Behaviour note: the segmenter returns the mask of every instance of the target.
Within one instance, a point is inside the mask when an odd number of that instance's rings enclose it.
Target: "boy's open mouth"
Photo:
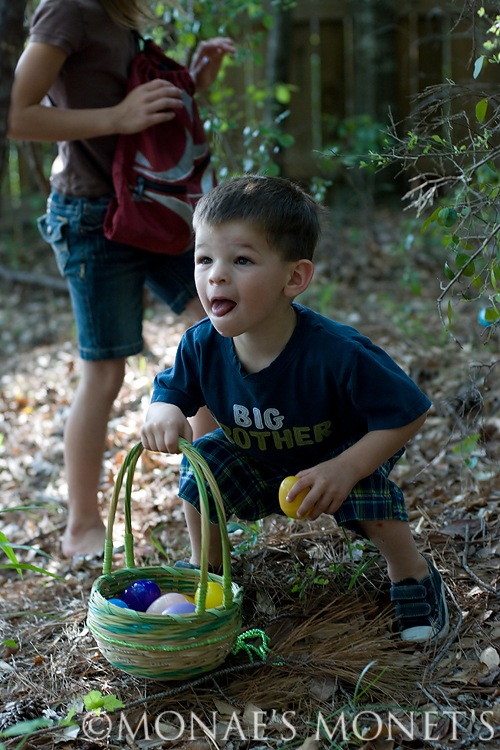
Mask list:
[[[237,304],[233,301],[228,299],[222,298],[218,298],[211,301],[211,308],[212,314],[218,317],[222,317],[232,310]]]

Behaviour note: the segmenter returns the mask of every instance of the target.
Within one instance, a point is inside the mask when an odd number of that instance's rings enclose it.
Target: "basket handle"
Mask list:
[[[223,565],[223,607],[229,607],[233,601],[231,572],[230,545],[223,502],[217,483],[207,463],[193,445],[184,439],[179,438],[179,447],[191,466],[199,490],[201,521],[201,555],[199,593],[196,610],[197,614],[205,612],[208,583],[208,548],[210,536],[209,502],[207,490],[208,486],[215,504],[221,538]],[[116,479],[108,515],[104,552],[103,575],[109,575],[112,570],[113,540],[113,528],[120,494],[125,479],[125,488],[124,507],[125,525],[124,544],[126,568],[135,568],[131,513],[131,501],[133,478],[137,462],[144,449],[142,443],[138,443],[127,453]]]

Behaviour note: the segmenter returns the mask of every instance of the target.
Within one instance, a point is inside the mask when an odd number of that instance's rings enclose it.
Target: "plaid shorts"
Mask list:
[[[243,520],[256,520],[274,513],[283,515],[278,502],[278,492],[282,479],[290,474],[290,470],[275,468],[254,460],[225,437],[222,430],[218,429],[195,441],[194,445],[207,462],[216,480],[221,493],[227,518],[233,515]],[[394,519],[408,521],[403,494],[399,487],[389,479],[389,474],[404,452],[402,448],[369,476],[358,482],[339,509],[333,515],[338,524],[359,531],[357,521]],[[187,460],[184,456],[181,462],[179,496],[190,503],[199,511],[200,507],[198,491],[195,479]],[[322,456],[321,462],[341,454],[350,444],[346,444],[329,454]],[[217,524],[216,510],[208,492],[210,501],[210,521]]]

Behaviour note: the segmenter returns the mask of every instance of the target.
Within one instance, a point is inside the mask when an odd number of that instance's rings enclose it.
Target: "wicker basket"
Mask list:
[[[159,680],[186,680],[217,668],[230,652],[241,629],[242,589],[231,581],[230,548],[223,505],[219,490],[207,464],[190,443],[181,438],[179,446],[194,470],[200,496],[202,537],[202,557],[200,571],[165,566],[135,567],[131,523],[131,499],[133,476],[138,459],[143,450],[142,444],[135,445],[126,457],[117,478],[109,512],[104,553],[103,573],[93,584],[89,601],[87,623],[102,653],[109,663],[123,671],[137,676]],[[140,579],[150,579],[156,582],[162,591],[176,591],[193,596],[196,590],[200,586],[196,610],[193,614],[173,615],[149,614],[119,607],[109,602],[109,598],[117,596],[131,583]],[[208,574],[208,555],[209,525],[207,485],[215,502],[221,535],[223,559],[223,576]],[[126,567],[112,572],[113,526],[118,501],[125,476],[125,535],[124,539]],[[215,609],[206,609],[207,581],[217,581],[223,587],[223,604]]]

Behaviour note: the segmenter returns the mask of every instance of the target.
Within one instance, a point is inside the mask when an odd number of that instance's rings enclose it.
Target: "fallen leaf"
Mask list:
[[[379,738],[371,739],[362,746],[360,750],[393,750],[394,746],[394,741],[395,740],[381,737],[377,737]]]
[[[214,701],[218,714],[223,717],[227,716],[231,716],[234,714],[238,715],[241,713],[241,709],[238,708],[225,701],[215,698]]]
[[[320,741],[311,736],[306,738],[302,744],[296,750],[316,750],[320,745]]]
[[[500,662],[500,658],[499,654],[497,650],[491,646],[487,646],[481,653],[479,659],[481,663],[486,665],[486,666],[490,671],[499,666]]]

